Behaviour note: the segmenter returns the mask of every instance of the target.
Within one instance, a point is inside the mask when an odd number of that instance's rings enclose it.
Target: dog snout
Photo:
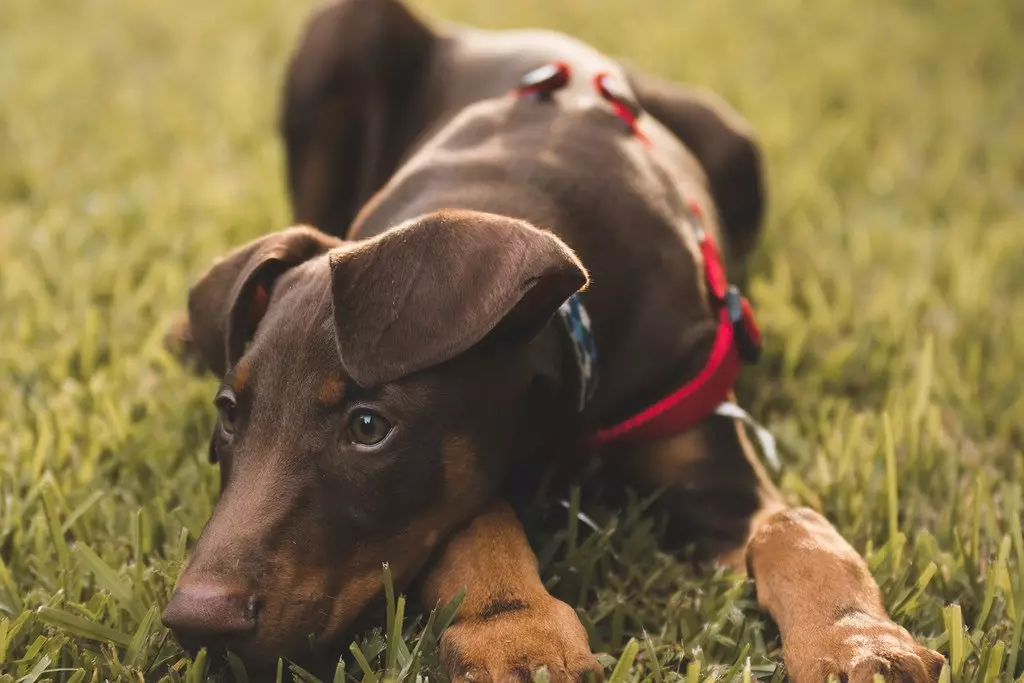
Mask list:
[[[187,648],[214,645],[219,642],[245,636],[256,632],[258,605],[254,595],[240,587],[214,580],[179,583],[162,615],[163,624],[171,629],[180,643]]]

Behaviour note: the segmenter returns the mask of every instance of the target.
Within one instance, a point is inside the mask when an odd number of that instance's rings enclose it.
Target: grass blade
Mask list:
[[[322,683],[319,679],[307,670],[291,661],[289,664],[289,669],[292,675],[293,683]]]
[[[136,618],[140,620],[144,617],[144,613],[140,611],[140,604],[136,602],[129,586],[125,584],[114,570],[87,545],[83,543],[76,543],[74,548],[77,555],[104,589],[108,591],[118,602],[124,608]]]
[[[129,644],[126,654],[126,664],[133,667],[139,668],[143,668],[143,664],[140,660],[149,637],[156,623],[159,612],[159,608],[155,605],[146,612]]]
[[[40,492],[47,520],[51,538],[55,549],[60,567],[66,571],[70,564],[70,554],[57,511],[57,505],[53,491],[54,484],[50,481],[45,481]]]
[[[888,527],[890,542],[896,541],[899,531],[899,510],[898,475],[894,440],[889,413],[884,413],[883,419],[885,458],[885,470],[888,512]],[[894,553],[892,567],[894,576],[901,563],[901,546]]]
[[[397,673],[397,667],[398,655],[400,648],[403,643],[402,632],[404,620],[405,600],[405,596],[399,596],[397,603],[397,608],[392,620],[392,630],[388,635],[388,640],[385,658],[386,660],[386,676],[393,679]]]
[[[633,664],[639,650],[639,644],[636,640],[631,638],[615,666],[611,675],[608,680],[608,683],[624,683],[631,667]]]
[[[452,623],[465,596],[466,592],[465,588],[462,588],[449,603],[440,608],[435,624],[437,630],[435,635],[439,638],[441,633]]]
[[[179,534],[174,557],[180,567],[183,566],[187,553],[189,534],[188,528],[182,527]]]
[[[14,582],[13,578],[2,557],[0,557],[0,589],[3,593],[3,602],[8,605],[15,615],[24,611],[24,607],[17,588]]]
[[[7,618],[0,619],[0,665],[5,663],[7,655],[9,630],[10,622]]]
[[[434,625],[439,610],[435,608],[429,614],[427,621],[407,662],[399,673],[398,678],[403,681],[412,673],[413,668],[417,666],[424,643],[429,639],[434,643]]]
[[[663,683],[664,680],[661,665],[658,659],[654,644],[648,632],[644,629],[643,633],[645,648],[652,670],[653,676],[655,683]]]
[[[249,683],[248,675],[244,664],[238,656],[234,653],[229,651],[226,654],[228,665],[235,683]]]
[[[84,501],[75,508],[63,523],[62,528],[62,533],[68,533],[78,520],[95,504],[106,495],[106,491],[98,490],[92,492]],[[88,527],[83,525],[82,530],[88,533]]]
[[[385,632],[389,635],[393,632],[396,607],[393,580],[389,565],[388,563],[383,563],[383,580],[386,598],[386,628]]]
[[[1024,602],[1023,600],[1019,611],[1015,619],[1013,633],[1011,640],[1011,645],[1007,662],[1007,667],[1010,672],[1015,672],[1020,648],[1024,634]]]
[[[736,660],[722,679],[730,681],[734,680],[736,675],[741,671],[743,664],[747,657],[750,647],[749,643],[745,643]]]
[[[99,642],[110,642],[127,648],[131,642],[131,637],[119,631],[58,609],[44,606],[39,608],[36,612],[37,618],[76,636]]]
[[[982,679],[984,683],[993,683],[998,680],[1005,653],[1005,643],[1000,640],[995,643],[990,652],[985,672]]]
[[[206,677],[208,665],[207,658],[207,650],[204,648],[199,650],[196,656],[189,666],[186,675],[186,683],[203,683]]]
[[[959,677],[964,661],[964,633],[961,606],[956,603],[945,608],[944,612],[949,640],[950,664],[954,678]]]
[[[365,683],[378,683],[378,678],[361,650],[354,641],[349,648],[356,660],[357,664],[363,672],[364,676],[362,680]]]
[[[43,655],[36,663],[28,673],[17,680],[17,683],[35,683],[51,663],[51,659],[49,655]]]

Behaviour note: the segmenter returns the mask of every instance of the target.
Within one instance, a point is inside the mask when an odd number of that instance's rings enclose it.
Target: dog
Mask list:
[[[228,648],[255,670],[304,652],[310,637],[323,648],[337,642],[379,593],[381,562],[388,562],[398,585],[412,585],[427,608],[467,590],[456,619],[442,636],[441,660],[453,680],[526,680],[543,665],[555,681],[602,675],[575,610],[549,595],[506,490],[523,473],[586,456],[608,463],[613,483],[647,492],[665,489],[658,501],[701,554],[752,576],[759,604],[779,625],[787,674],[795,681],[851,680],[936,681],[945,660],[891,620],[865,562],[820,513],[787,506],[763,468],[739,420],[715,410],[731,396],[738,367],[758,354],[758,334],[748,302],[724,278],[756,244],[766,198],[759,149],[747,123],[716,96],[649,76],[562,34],[540,31],[489,32],[427,23],[396,0],[339,0],[311,17],[287,70],[281,122],[295,227],[258,239],[221,259],[191,288],[181,342],[196,360],[222,379],[209,457],[221,467],[221,495],[162,616],[183,646]]]

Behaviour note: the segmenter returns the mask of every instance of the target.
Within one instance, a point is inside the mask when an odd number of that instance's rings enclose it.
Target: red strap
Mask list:
[[[603,444],[613,441],[659,438],[675,435],[687,430],[712,413],[730,394],[739,375],[741,363],[734,341],[732,324],[727,311],[722,308],[718,330],[707,364],[695,378],[671,394],[628,419],[613,426],[598,430],[593,437],[595,444]]]
[[[753,342],[759,344],[760,339],[750,306],[745,298],[740,299],[741,319],[737,321],[732,318],[726,299],[728,288],[720,255],[712,236],[704,232],[698,224],[698,236],[703,257],[707,285],[712,304],[718,308],[719,322],[715,339],[705,366],[696,377],[669,395],[635,415],[615,425],[598,430],[593,437],[593,442],[598,445],[610,442],[668,437],[688,430],[713,412],[732,392],[743,364],[736,335],[738,323],[743,326],[744,333],[754,337]],[[693,206],[694,217],[699,219],[699,210]]]
[[[644,144],[650,146],[650,141],[639,127],[637,120],[642,112],[640,105],[619,89],[608,73],[600,72],[593,77],[594,86],[602,97],[611,104],[618,118],[622,120],[633,134]]]

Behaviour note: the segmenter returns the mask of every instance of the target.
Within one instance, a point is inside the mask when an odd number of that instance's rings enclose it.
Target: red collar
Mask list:
[[[703,259],[706,285],[713,310],[717,312],[719,320],[716,336],[706,363],[697,376],[670,394],[638,413],[614,425],[597,430],[591,440],[599,446],[614,441],[663,438],[686,431],[714,412],[731,394],[744,362],[756,362],[760,354],[761,336],[749,303],[736,287],[727,284],[721,256],[713,237],[701,228],[699,207],[692,203],[691,210]]]
[[[750,304],[737,288],[728,284],[720,252],[712,236],[703,229],[701,208],[695,203],[690,203],[690,217],[699,243],[704,265],[705,280],[711,306],[719,320],[716,336],[704,368],[691,380],[670,394],[638,413],[614,425],[597,430],[590,441],[595,445],[636,440],[668,437],[688,430],[713,413],[732,393],[744,362],[756,362],[760,354],[761,338]],[[641,106],[618,86],[609,74],[598,73],[593,82],[600,95],[612,105],[615,113],[626,125],[628,131],[645,144],[651,144],[636,122],[643,112]],[[561,61],[528,73],[513,94],[550,100],[553,92],[567,86],[571,76],[570,67]]]

